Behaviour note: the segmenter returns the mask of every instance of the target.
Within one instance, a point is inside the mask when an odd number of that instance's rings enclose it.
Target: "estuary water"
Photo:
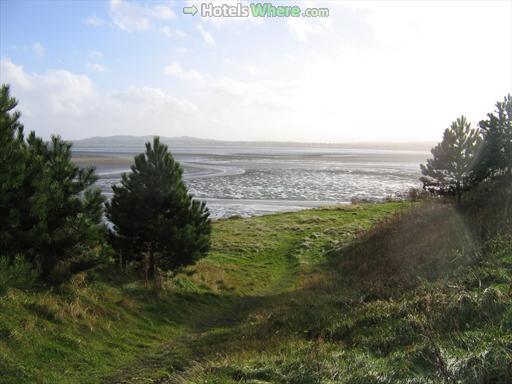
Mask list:
[[[236,145],[178,145],[169,149],[184,168],[184,177],[190,192],[198,199],[205,200],[214,219],[238,215],[244,217],[286,211],[292,211],[314,207],[349,203],[353,199],[381,200],[419,185],[419,164],[429,156],[426,150],[359,149],[328,146],[300,145],[271,145],[240,144]],[[135,154],[142,152],[143,148],[136,146],[117,146],[113,148],[74,145],[74,159],[79,165],[95,165],[99,179],[97,184],[108,198],[112,195],[111,185],[119,183],[122,172],[128,172]]]

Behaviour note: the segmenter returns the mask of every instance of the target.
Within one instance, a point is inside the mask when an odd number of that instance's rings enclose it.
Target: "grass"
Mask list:
[[[130,366],[145,355],[150,360],[142,359],[143,371],[149,363],[149,376],[167,375],[186,362],[176,363],[173,357],[167,367],[154,368],[150,363],[161,355],[176,355],[174,341],[187,339],[207,330],[208,337],[222,339],[229,326],[273,296],[293,289],[306,265],[314,266],[323,258],[322,249],[331,241],[339,241],[340,236],[347,239],[399,208],[398,203],[384,205],[318,210],[246,219],[237,218],[216,222],[214,226],[212,251],[208,257],[172,280],[167,290],[160,292],[149,292],[143,289],[142,284],[129,279],[109,278],[90,279],[85,275],[79,275],[55,293],[41,288],[29,290],[10,287],[0,297],[0,383],[59,383],[100,382],[116,372],[121,376],[131,376]],[[183,346],[184,352],[177,355],[194,357],[195,352]],[[173,344],[173,352],[167,349]]]
[[[510,192],[492,204],[459,212],[447,203],[386,203],[313,210],[245,219],[233,218],[214,223],[212,250],[207,258],[167,282],[163,291],[151,293],[126,277],[110,279],[79,275],[59,292],[31,291],[10,287],[0,298],[0,382],[12,383],[352,383],[507,383],[512,381],[512,233],[509,226],[498,226],[509,220]]]

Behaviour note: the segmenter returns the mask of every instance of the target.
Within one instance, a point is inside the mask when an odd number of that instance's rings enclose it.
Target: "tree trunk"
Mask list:
[[[44,255],[42,259],[40,264],[41,272],[41,279],[44,281],[49,282],[52,274],[55,263],[55,261],[51,258],[46,255]]]
[[[149,278],[148,261],[148,257],[146,253],[144,256],[144,264],[145,280],[145,284],[144,284],[146,289],[148,288]]]
[[[461,200],[462,194],[460,182],[457,182],[456,187],[456,191],[457,207],[460,208],[461,206]]]
[[[144,256],[145,278],[145,287],[149,289],[149,286],[150,280],[154,282],[156,274],[156,267],[155,263],[154,254],[151,248],[151,245],[148,245],[147,250]]]
[[[122,273],[124,274],[126,272],[124,268],[124,262],[123,264],[124,259],[123,258],[123,254],[122,249],[119,253],[119,268],[120,268]]]

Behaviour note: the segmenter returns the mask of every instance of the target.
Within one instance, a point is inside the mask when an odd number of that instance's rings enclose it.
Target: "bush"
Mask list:
[[[27,262],[24,257],[17,255],[12,262],[7,258],[0,255],[0,295],[9,287],[20,288],[26,288],[32,286],[36,280],[37,274],[31,263]]]

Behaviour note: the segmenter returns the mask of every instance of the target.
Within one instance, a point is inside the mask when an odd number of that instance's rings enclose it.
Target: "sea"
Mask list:
[[[419,186],[420,165],[428,156],[428,150],[349,148],[317,145],[241,144],[231,145],[177,145],[170,148],[171,153],[181,164],[184,170],[184,179],[190,192],[195,198],[206,202],[213,219],[240,216],[244,217],[351,203],[356,200],[380,201]],[[79,165],[94,165],[99,179],[96,184],[108,198],[112,196],[112,185],[119,183],[123,172],[129,172],[134,156],[142,151],[141,146],[120,145],[114,147],[74,145],[74,158]]]

